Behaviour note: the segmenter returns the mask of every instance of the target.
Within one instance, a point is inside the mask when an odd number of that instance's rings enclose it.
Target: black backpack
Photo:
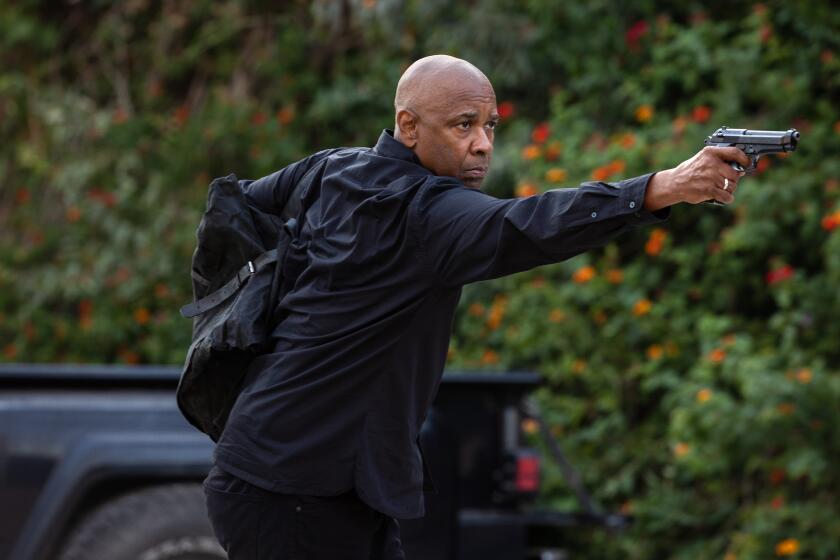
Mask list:
[[[271,333],[275,327],[274,310],[279,300],[295,279],[284,276],[284,265],[289,247],[299,232],[298,218],[301,208],[301,193],[323,165],[315,165],[297,185],[280,215],[268,213],[248,203],[235,175],[217,178],[210,183],[207,206],[197,231],[197,246],[192,257],[191,272],[194,302],[181,307],[181,315],[193,319],[192,340],[188,350],[176,393],[178,407],[189,422],[218,442],[232,407],[241,390],[244,377],[253,358],[271,349]]]

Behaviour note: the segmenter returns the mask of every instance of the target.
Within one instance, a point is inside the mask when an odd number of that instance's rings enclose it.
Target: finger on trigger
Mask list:
[[[730,161],[736,161],[742,165],[745,169],[751,165],[751,160],[741,149],[733,146],[721,148],[725,160]]]

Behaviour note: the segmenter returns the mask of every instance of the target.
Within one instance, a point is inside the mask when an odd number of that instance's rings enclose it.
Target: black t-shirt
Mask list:
[[[463,284],[505,275],[569,258],[604,243],[632,226],[665,219],[668,209],[654,214],[641,209],[650,174],[617,183],[586,183],[575,189],[560,189],[525,198],[501,200],[469,187],[454,178],[437,176],[421,166],[414,153],[384,130],[375,147],[325,150],[257,181],[241,182],[250,200],[268,211],[282,208],[295,185],[310,168],[325,159],[322,176],[302,196],[307,209],[300,236],[305,268],[277,307],[282,320],[276,328],[274,350],[253,360],[214,454],[219,467],[257,486],[281,493],[335,495],[354,488],[362,500],[377,510],[399,519],[423,516],[424,465],[419,444],[420,428],[436,393],[444,367],[455,310]]]

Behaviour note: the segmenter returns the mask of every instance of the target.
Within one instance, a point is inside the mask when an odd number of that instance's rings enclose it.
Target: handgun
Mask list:
[[[734,146],[740,149],[749,157],[751,164],[746,169],[737,162],[728,162],[733,169],[749,174],[756,169],[760,157],[769,154],[795,151],[800,138],[800,132],[792,128],[785,131],[738,129],[722,126],[704,140],[704,145],[722,147]],[[716,200],[711,200],[706,203],[718,205],[724,205]]]

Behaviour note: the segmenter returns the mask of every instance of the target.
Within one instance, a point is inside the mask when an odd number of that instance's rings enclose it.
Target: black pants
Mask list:
[[[399,534],[399,526],[396,520],[373,509],[361,501],[353,490],[337,496],[327,497],[281,494],[267,491],[252,485],[214,466],[204,482],[207,509],[216,537],[227,552],[230,560],[404,560]]]

